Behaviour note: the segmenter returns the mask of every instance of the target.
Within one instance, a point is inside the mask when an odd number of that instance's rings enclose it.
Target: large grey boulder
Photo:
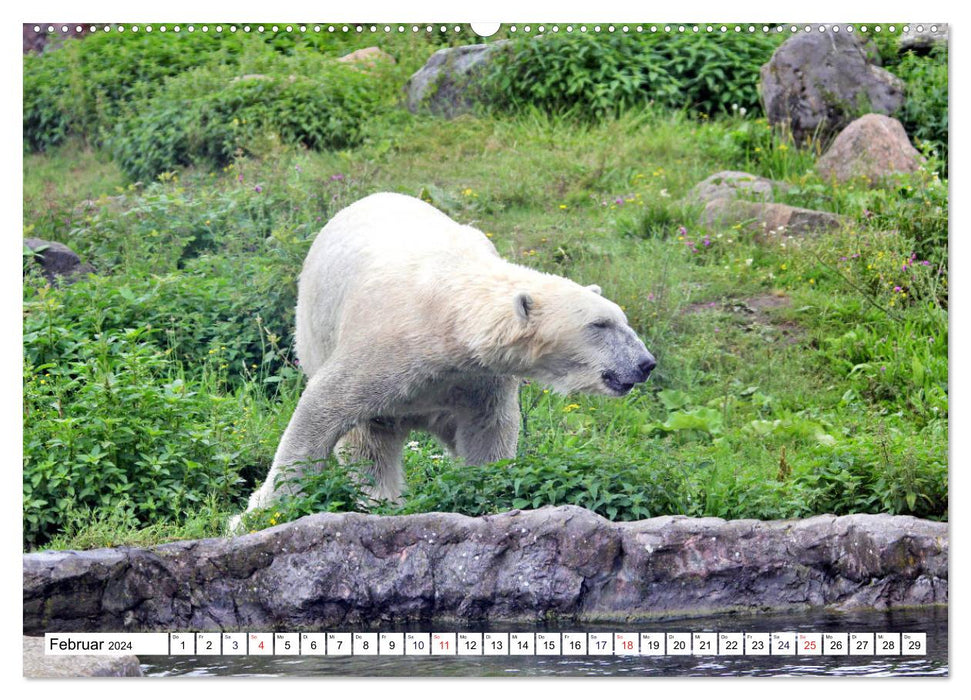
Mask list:
[[[948,524],[890,515],[821,516],[803,520],[769,522],[710,518],[663,517],[615,524],[579,507],[563,506],[473,518],[449,513],[386,517],[356,514],[319,514],[242,537],[181,542],[143,549],[125,548],[78,552],[44,552],[23,555],[23,632],[126,630],[326,629],[359,624],[457,620],[636,619],[675,614],[704,614],[733,610],[800,610],[808,607],[873,608],[946,603],[948,599]]]
[[[440,116],[451,118],[472,110],[478,100],[479,80],[488,64],[509,43],[507,39],[486,44],[466,45],[442,49],[436,52],[419,71],[412,75],[405,87],[407,108],[413,112],[427,111]]]
[[[826,31],[799,34],[785,41],[774,53],[770,61],[761,68],[760,90],[769,123],[789,127],[798,143],[814,136],[826,137],[835,133],[857,115],[868,112],[892,114],[902,106],[904,97],[903,81],[875,64],[876,56],[856,35],[845,32]]]
[[[867,114],[849,124],[836,138],[827,150],[819,159],[816,166],[817,172],[822,178],[845,182],[862,177],[872,185],[876,185],[892,174],[917,172],[922,162],[920,154],[912,145],[901,123],[892,117],[876,114]]]

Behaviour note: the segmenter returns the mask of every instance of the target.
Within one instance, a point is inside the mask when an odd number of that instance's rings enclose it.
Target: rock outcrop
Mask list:
[[[479,80],[486,66],[509,41],[503,40],[485,44],[466,45],[442,49],[436,52],[419,71],[412,75],[405,87],[407,108],[413,112],[427,111],[440,116],[451,118],[473,110],[478,98]]]
[[[770,61],[761,68],[760,90],[769,122],[789,128],[798,143],[812,137],[825,138],[839,131],[856,115],[868,112],[892,114],[903,105],[904,85],[900,79],[875,64],[875,56],[856,35],[845,32],[826,31],[799,34],[785,41],[774,53]]]
[[[701,225],[711,228],[722,228],[738,226],[743,230],[759,234],[781,234],[800,235],[823,232],[838,229],[844,222],[838,215],[829,212],[807,209],[780,203],[768,202],[764,203],[720,198],[707,203],[701,215]]]
[[[442,513],[387,517],[353,514],[319,514],[239,538],[187,541],[148,548],[34,553],[23,556],[23,632],[135,630],[317,629],[418,620],[540,620],[552,617],[586,620],[632,619],[736,610],[791,610],[811,607],[872,608],[946,603],[948,598],[948,524],[882,515],[825,516],[781,522],[665,517],[615,524],[579,507],[563,506],[474,518]]]

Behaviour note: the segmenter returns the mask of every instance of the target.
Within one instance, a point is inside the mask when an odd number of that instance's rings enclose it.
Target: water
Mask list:
[[[488,625],[460,627],[445,625],[413,625],[383,628],[379,631],[412,632],[504,631],[615,632],[926,632],[928,652],[923,656],[829,656],[729,657],[723,656],[607,657],[589,656],[416,657],[404,656],[338,657],[298,656],[142,657],[142,671],[148,676],[314,677],[319,676],[366,677],[559,676],[917,676],[948,676],[948,616],[946,607],[903,611],[851,613],[815,612],[799,615],[730,615],[629,624]],[[358,631],[345,629],[327,631]]]

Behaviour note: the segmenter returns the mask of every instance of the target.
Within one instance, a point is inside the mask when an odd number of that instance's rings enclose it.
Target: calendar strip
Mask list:
[[[49,655],[240,656],[566,656],[924,656],[927,652],[927,634],[921,632],[391,632],[174,632],[164,633],[46,633],[45,653]]]

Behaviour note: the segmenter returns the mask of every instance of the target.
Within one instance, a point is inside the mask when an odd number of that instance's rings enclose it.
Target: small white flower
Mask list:
[[[413,451],[419,451],[419,442],[417,441],[411,441],[406,444],[407,448]]]
[[[747,111],[745,107],[741,107],[739,110],[739,112],[740,116],[744,117],[746,115]]]
[[[747,259],[745,261],[746,266],[751,266],[753,262],[753,259],[751,258]]]

